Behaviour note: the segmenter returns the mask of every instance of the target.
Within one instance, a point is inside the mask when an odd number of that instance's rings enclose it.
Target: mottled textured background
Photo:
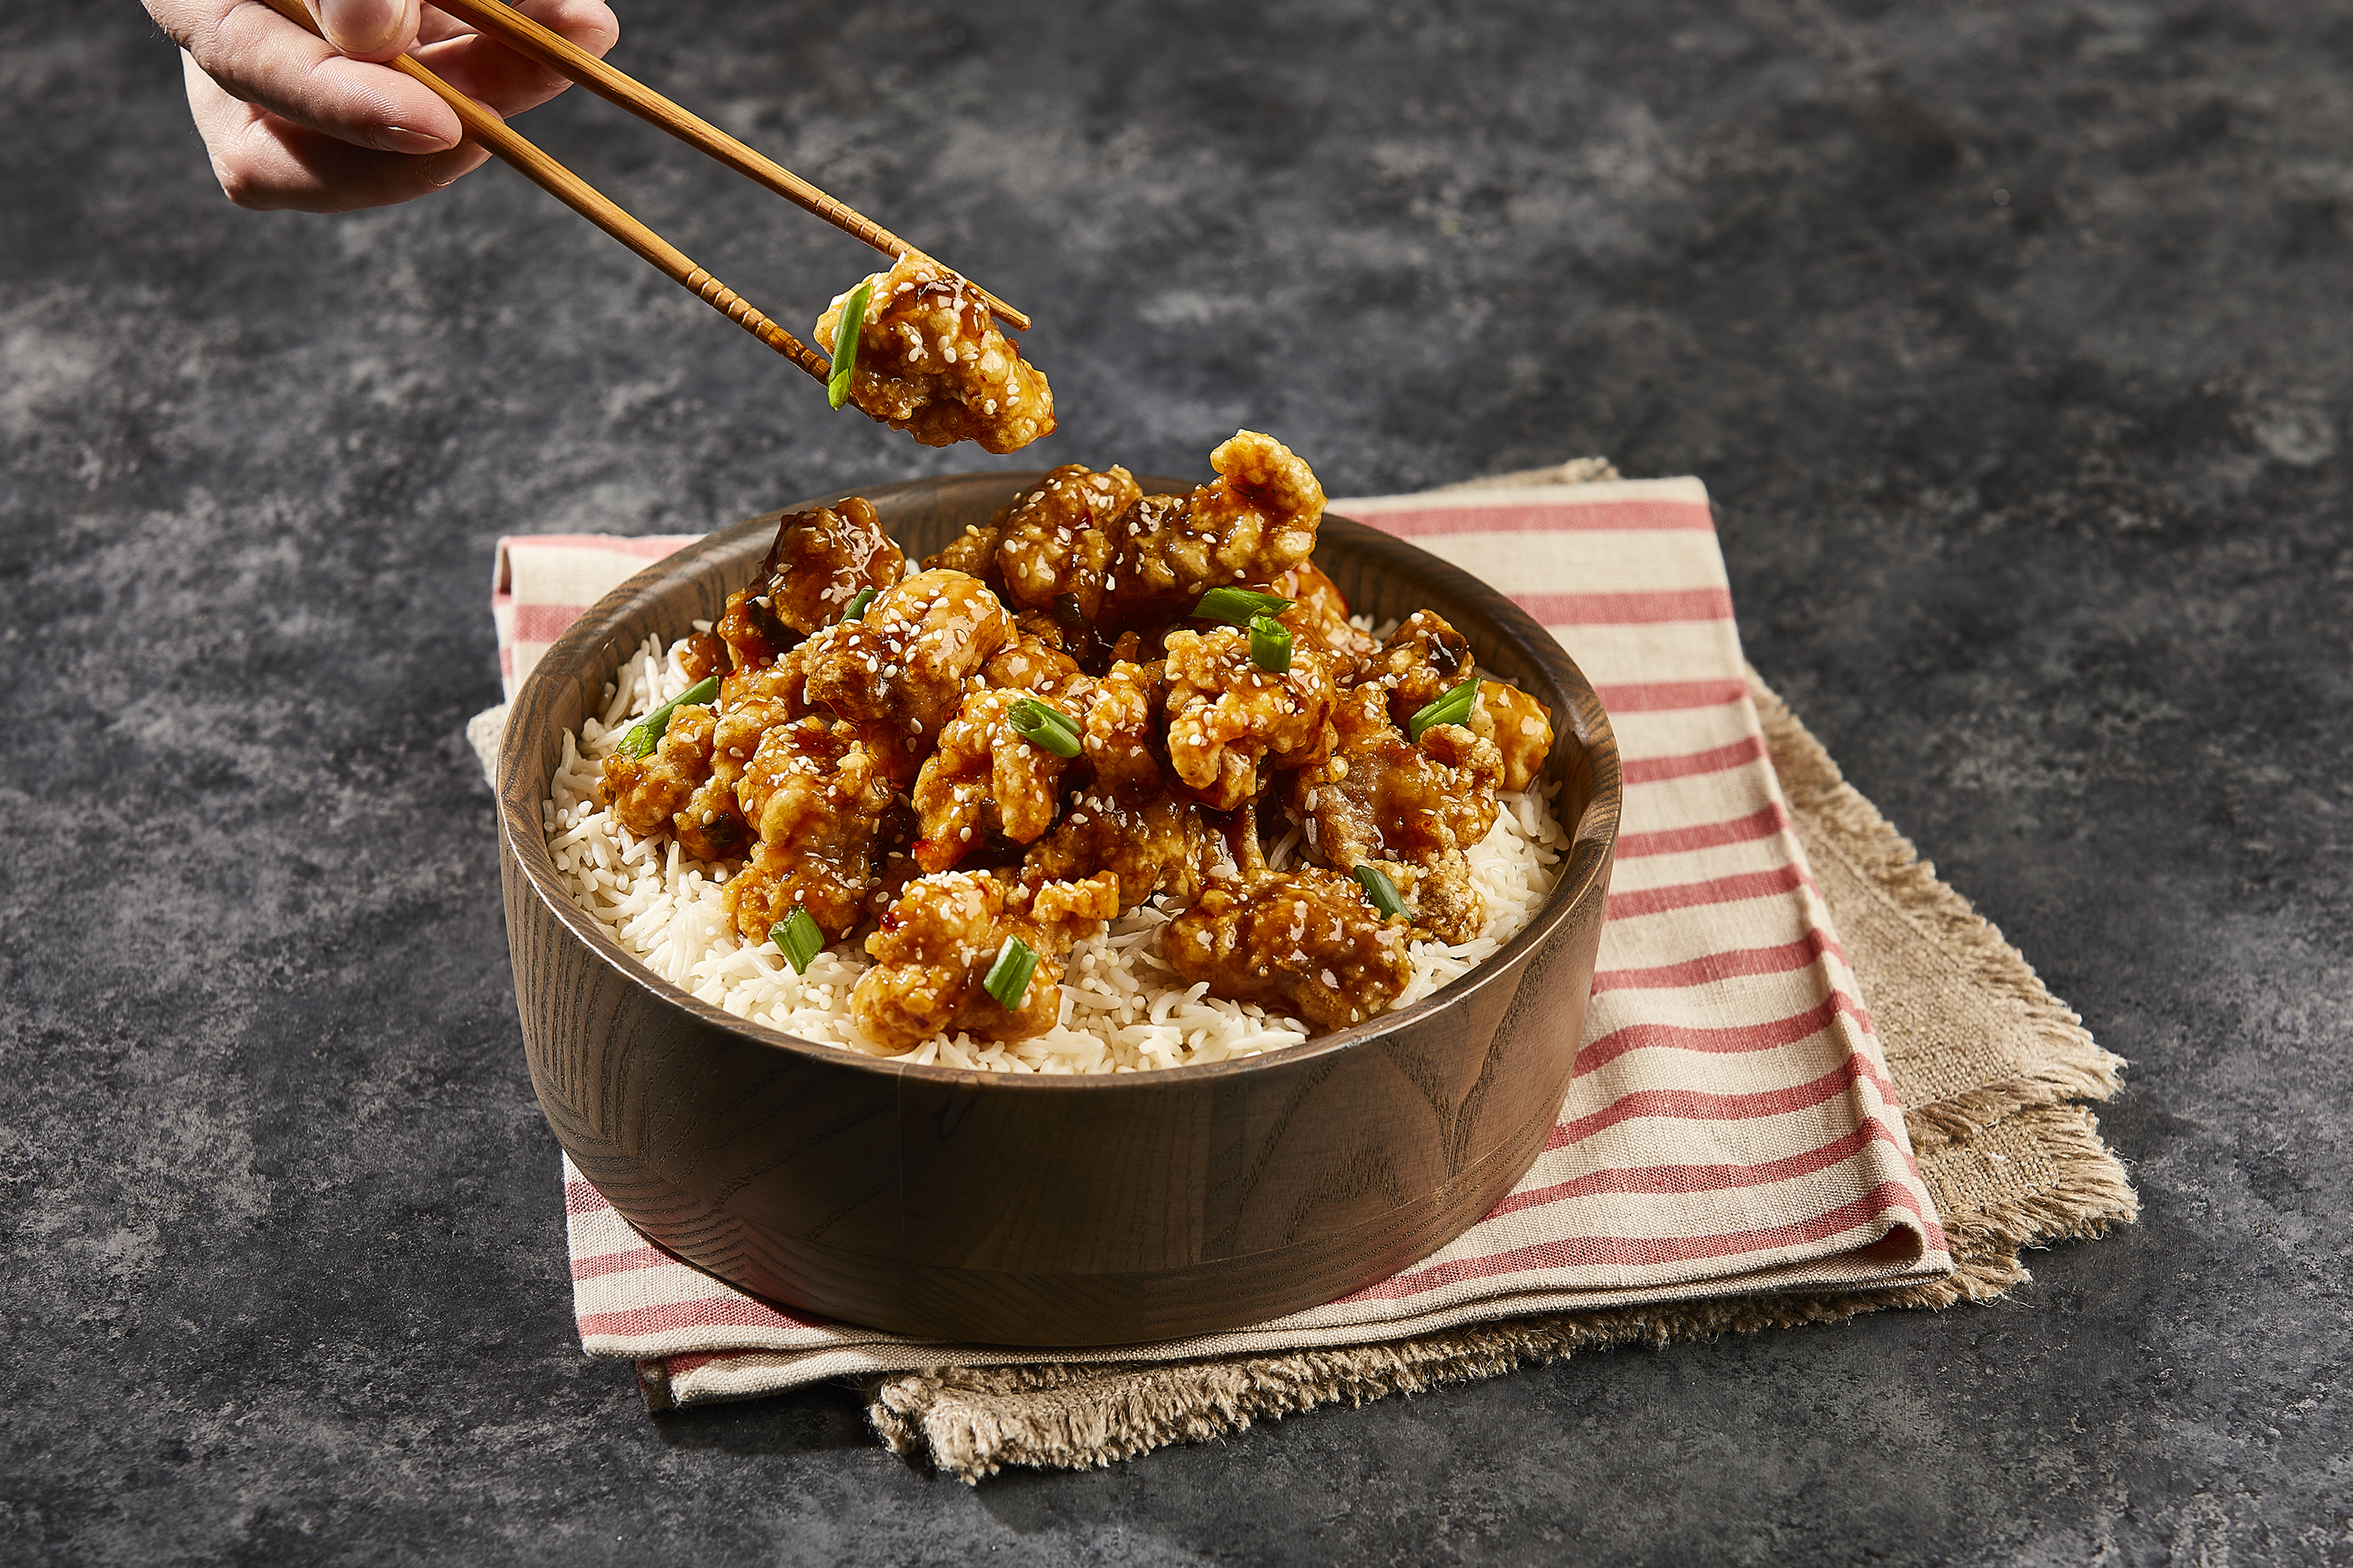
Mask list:
[[[1342,494],[1394,490],[1588,453],[1712,486],[1750,654],[1870,794],[2136,1068],[2105,1124],[2147,1204],[2137,1229],[2033,1257],[2039,1280],[2000,1306],[1580,1359],[1483,1384],[1311,1415],[1091,1474],[1015,1474],[972,1492],[879,1451],[843,1390],[650,1420],[623,1368],[583,1362],[570,1327],[554,1151],[525,1080],[501,931],[490,806],[459,728],[497,693],[485,600],[492,541],[506,530],[695,531],[835,486],[998,461],[923,449],[822,404],[800,375],[502,168],[418,205],[337,220],[236,212],[212,186],[164,43],[133,5],[11,0],[0,45],[0,1168],[6,1175],[0,1557],[14,1562],[1023,1560],[1030,1563],[2353,1561],[2348,1371],[2353,908],[2353,18],[2295,0],[1892,5],[1868,0],[1409,5],[1339,1],[1064,6],[681,3],[628,9],[617,59],[1033,310],[1063,430],[1008,466],[1080,459],[1188,473],[1240,423],[1280,433]],[[799,321],[868,265],[853,244],[578,92],[522,124],[751,298]]]

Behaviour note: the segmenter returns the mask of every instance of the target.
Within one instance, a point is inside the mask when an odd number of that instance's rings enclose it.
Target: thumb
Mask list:
[[[344,57],[383,62],[415,47],[421,21],[419,0],[307,0],[329,42]]]

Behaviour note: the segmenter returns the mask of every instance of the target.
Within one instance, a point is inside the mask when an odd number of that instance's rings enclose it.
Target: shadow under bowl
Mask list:
[[[742,1289],[791,1309],[929,1340],[1039,1346],[1134,1344],[1239,1328],[1316,1306],[1386,1279],[1458,1237],[1507,1193],[1540,1152],[1568,1085],[1595,963],[1621,800],[1618,748],[1594,690],[1552,635],[1495,590],[1409,543],[1327,513],[1315,559],[1357,609],[1381,620],[1429,607],[1466,635],[1482,670],[1532,691],[1555,716],[1555,812],[1572,836],[1555,892],[1525,930],[1481,967],[1419,1004],[1250,1059],[1101,1077],[1008,1075],[903,1064],[797,1038],[695,999],[641,966],[570,900],[544,842],[542,808],[567,733],[602,707],[607,683],[649,633],[674,640],[752,577],[781,512],[721,530],[638,574],[580,617],[535,667],[511,709],[497,769],[502,886],[521,1021],[533,1084],[549,1124],[583,1174],[649,1239]],[[863,493],[912,559],[987,518],[1039,475],[996,472],[906,481],[803,503],[792,511]],[[1186,481],[1145,479],[1146,490],[1186,491]]]

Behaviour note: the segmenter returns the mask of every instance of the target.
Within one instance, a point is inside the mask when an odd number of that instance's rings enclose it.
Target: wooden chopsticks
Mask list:
[[[732,136],[499,0],[433,0],[437,5],[717,160],[893,258],[916,248]],[[976,285],[970,285],[994,313],[1017,330],[1029,331],[1031,320]]]
[[[387,63],[441,97],[458,115],[470,139],[474,140],[821,383],[830,378],[830,360],[767,317],[641,222],[484,108],[405,54]],[[912,247],[695,117],[495,0],[469,0],[469,4],[444,7],[495,34],[565,75],[651,121],[867,242],[896,257]],[[271,8],[318,37],[324,35],[301,0],[266,0]],[[983,292],[995,312],[1017,327],[1027,328],[1029,320]],[[555,47],[594,68],[597,75],[579,74]],[[531,38],[524,29],[534,29],[552,44]]]

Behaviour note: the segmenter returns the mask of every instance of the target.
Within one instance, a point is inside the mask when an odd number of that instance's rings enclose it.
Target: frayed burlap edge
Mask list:
[[[1957,1265],[1950,1277],[1886,1290],[1833,1295],[1785,1294],[1535,1317],[1461,1327],[1394,1342],[1171,1363],[945,1368],[860,1380],[873,1427],[890,1447],[972,1483],[1008,1466],[1072,1468],[1103,1466],[1172,1442],[1203,1440],[1333,1403],[1358,1404],[1552,1362],[1578,1352],[1841,1321],[1865,1311],[1989,1301],[2029,1279],[2020,1251],[2061,1239],[2088,1239],[2137,1216],[2137,1203],[2123,1167],[2101,1142],[2092,1113],[2071,1102],[2116,1093],[2122,1060],[2100,1047],[2026,962],[1842,776],[1825,751],[1752,670],[1752,693],[1792,816],[1809,829],[1809,854],[1837,853],[1983,988],[2014,1005],[2031,1029],[2039,1058],[2008,1078],[1931,1102],[1905,1094],[1905,1119]]]
[[[1424,493],[1444,493],[1477,489],[1516,488],[1555,484],[1571,484],[1616,480],[1622,476],[1608,458],[1596,456],[1576,458],[1535,468],[1507,472],[1437,487]]]

